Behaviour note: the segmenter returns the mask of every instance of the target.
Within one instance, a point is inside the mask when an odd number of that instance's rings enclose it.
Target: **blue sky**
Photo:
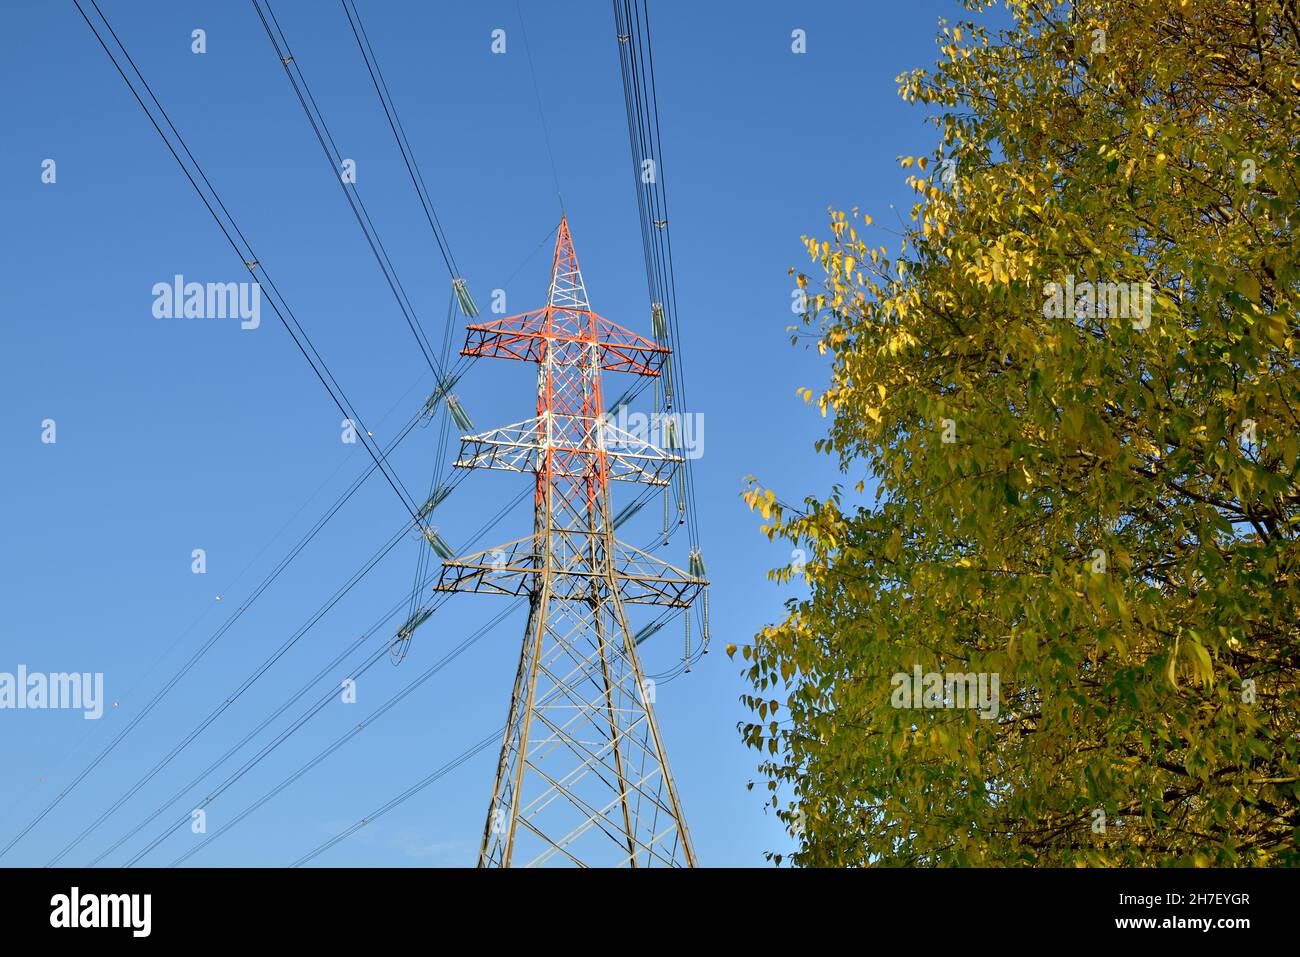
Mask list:
[[[368,461],[361,447],[340,442],[339,413],[268,307],[254,331],[230,321],[154,319],[152,287],[179,274],[199,282],[243,281],[246,274],[71,3],[16,0],[0,40],[5,85],[0,420],[5,449],[0,516],[0,670],[104,672],[109,709],[98,722],[71,711],[0,711],[0,847],[60,792],[238,605]],[[832,462],[811,452],[825,424],[794,392],[826,382],[825,360],[789,345],[791,266],[805,267],[800,235],[825,233],[826,209],[858,206],[884,224],[911,201],[894,157],[930,151],[934,133],[894,92],[899,71],[932,63],[937,17],[961,15],[956,3],[655,2],[650,5],[689,410],[704,415],[704,456],[695,465],[701,541],[712,582],[713,653],[690,673],[657,688],[657,712],[701,864],[754,866],[791,843],[752,781],[758,756],[739,744],[741,670],[721,650],[781,616],[785,593],[764,579],[789,553],[767,543],[738,495],[748,474],[797,501],[837,481]],[[101,0],[101,6],[377,440],[389,440],[431,391],[432,381],[250,4]],[[560,216],[514,3],[358,3],[457,261],[481,306],[502,287],[512,313],[543,303],[550,248],[537,250]],[[505,717],[523,621],[516,612],[335,754],[186,863],[286,865],[499,727]],[[649,315],[612,14],[607,2],[523,3],[561,189],[594,309],[646,334]],[[0,863],[44,865],[173,747],[401,526],[407,513],[376,475],[123,743]],[[357,165],[359,188],[425,330],[441,343],[449,282],[338,3],[277,0],[273,7],[336,140]],[[409,591],[419,544],[405,540],[179,757],[63,860],[83,865],[123,836],[298,689]],[[332,865],[466,865],[474,862],[497,758],[495,745],[317,860]],[[403,665],[379,664],[361,680],[358,706],[330,706],[208,808],[210,834],[502,609],[498,598],[458,595],[421,628]],[[534,397],[531,365],[480,360],[457,388],[479,430],[528,418]],[[438,511],[439,530],[456,549],[525,485],[521,476],[483,472],[469,476]],[[427,490],[438,433],[417,429],[392,459],[408,488]],[[647,673],[668,672],[682,653],[679,625],[641,646]],[[119,865],[197,801],[188,796],[103,862]],[[520,506],[484,536],[479,549],[528,534],[532,516]],[[197,841],[186,827],[141,862],[167,865]],[[657,504],[619,530],[638,546],[656,535]],[[680,535],[662,556],[684,566],[687,545]],[[507,53],[489,52],[492,29],[507,30]],[[191,573],[192,549],[206,550],[207,574]],[[193,29],[206,30],[207,53],[191,53]],[[807,53],[791,53],[793,29],[806,30]],[[44,419],[57,422],[57,443],[40,442]],[[40,182],[44,159],[57,161],[57,182]],[[607,395],[632,384],[612,375]],[[222,780],[249,749],[208,780]]]

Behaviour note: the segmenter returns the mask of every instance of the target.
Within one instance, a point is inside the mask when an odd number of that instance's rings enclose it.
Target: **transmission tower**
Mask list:
[[[616,540],[611,521],[609,480],[624,480],[666,487],[683,460],[613,426],[604,414],[601,372],[625,372],[656,378],[670,351],[600,316],[590,308],[567,220],[560,221],[547,302],[542,309],[470,326],[463,354],[530,361],[538,364],[536,417],[463,439],[456,465],[535,474],[534,530],[531,536],[444,563],[437,589],[529,597],[528,618],[479,859],[479,866],[695,866],[694,853],[654,713],[653,684],[644,679],[625,606],[639,603],[686,610],[708,582]],[[703,570],[692,555],[692,572]]]

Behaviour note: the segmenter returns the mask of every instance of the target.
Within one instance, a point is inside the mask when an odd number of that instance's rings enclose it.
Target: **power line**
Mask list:
[[[613,0],[632,167],[654,327],[654,339],[671,350],[661,393],[656,381],[656,404],[662,403],[666,418],[676,428],[677,419],[672,412],[675,398],[679,407],[689,409],[686,394],[682,339],[673,266],[663,155],[649,17],[639,0]],[[677,525],[686,524],[694,573],[703,574],[704,565],[700,544],[693,461],[688,457],[681,468],[679,481],[675,486],[679,517]],[[707,589],[699,607],[693,609],[706,651],[710,639]],[[668,490],[664,492],[664,524],[666,534],[671,527]]]
[[[361,636],[348,644],[338,655],[322,668],[296,692],[233,745],[221,756],[167,799],[151,814],[89,862],[89,866],[93,867],[141,831],[234,755],[284,713],[339,665],[363,646],[365,642],[386,626],[399,611],[405,602],[404,597],[395,604],[382,616],[369,626]]]
[[[111,754],[139,723],[143,721],[178,683],[196,666],[211,649],[248,610],[354,495],[375,470],[373,463],[354,480],[294,546],[261,581],[226,620],[191,656],[168,680],[150,700],[118,733],[73,779],[51,802],[0,850],[0,857],[10,850],[37,825],[98,766]],[[393,440],[384,452],[385,457],[408,435],[420,418],[417,414]]]
[[[175,674],[140,714],[136,715],[133,719],[88,766],[84,768],[70,784],[52,801],[0,852],[1,857],[37,825],[114,750],[121,742],[153,709],[162,699],[188,672],[226,632],[252,605],[256,600],[279,576],[292,561],[321,530],[352,496],[360,486],[376,469],[377,465],[373,464],[360,475],[313,526],[306,536],[278,563],[273,570],[254,590],[251,595],[240,604],[239,608],[207,642],[199,650],[181,671]],[[443,389],[435,392],[423,409],[412,416],[397,435],[382,452],[386,459],[411,432],[426,414],[437,406],[431,401],[446,391]],[[536,252],[554,232],[553,228],[539,245],[530,251],[523,259],[510,278],[518,274]],[[511,508],[517,505],[523,494],[518,498],[505,506],[492,521],[497,521]],[[185,630],[162,657],[166,656],[175,646],[199,621],[201,617]],[[454,384],[463,372],[463,369],[452,372],[447,388]],[[333,478],[332,474],[308,500],[309,501]],[[64,850],[64,854],[89,833],[89,831],[82,834],[78,840]],[[444,436],[448,425],[447,417],[444,417],[442,424]],[[486,531],[486,527],[475,534],[475,540],[479,539]],[[291,522],[303,510],[303,504],[289,520]],[[447,494],[462,481],[457,480],[452,486],[446,489]],[[85,741],[84,736],[71,750],[75,750]],[[440,472],[443,458],[440,453],[437,463]],[[421,543],[421,554],[425,555],[427,546]],[[461,366],[467,365],[470,360],[466,359]],[[394,409],[385,414],[385,420]],[[95,825],[105,819],[105,814]],[[281,534],[288,523],[280,529]],[[265,545],[258,555],[265,551]],[[247,566],[240,575],[247,571]]]
[[[186,164],[100,32],[87,14],[80,0],[72,1],[117,71],[178,164],[232,248],[253,276],[261,273],[262,281],[270,293],[267,299],[276,315],[340,411],[348,419],[357,425],[360,440],[414,520],[416,513],[410,495],[396,475],[391,473],[371,442],[370,435],[361,418],[285,300],[201,167],[95,0],[90,0],[91,4],[175,139],[194,167],[193,174]],[[200,187],[195,175],[207,186],[207,193]],[[225,216],[225,221],[217,212],[218,207]]]
[[[78,0],[73,0],[76,7],[123,80],[236,253],[254,275],[259,268],[274,296],[267,296],[277,316],[342,413],[360,426],[362,444],[410,513],[416,526],[421,523],[403,484],[386,466],[386,452],[378,456],[371,444],[371,434],[291,311],[217,192],[95,0],[89,0],[105,27],[194,168],[192,173],[95,25]],[[0,851],[0,858],[47,816],[59,802],[89,774],[189,671],[247,608],[247,602],[186,664],[78,776]],[[288,565],[286,560],[254,594],[254,598]],[[323,523],[290,554],[290,561],[321,528]],[[211,194],[211,200],[195,179],[196,173]],[[244,245],[242,249],[232,235],[232,230]],[[223,212],[225,219],[218,215],[213,203]],[[276,299],[285,305],[283,313]]]
[[[554,155],[551,144],[550,137],[536,72],[527,35],[522,9],[518,0],[516,0],[516,9],[520,24],[529,71],[536,100],[545,144],[555,185],[557,198],[562,214],[564,210],[564,202]]]
[[[58,863],[168,765],[223,714],[345,596],[403,539],[411,526],[407,522],[342,586],[333,595],[313,616],[276,650],[194,728],[114,803],[91,822],[49,862],[48,867]]]
[[[343,157],[316,102],[306,78],[277,20],[274,31],[262,8],[263,1],[274,20],[269,0],[251,0],[257,14],[325,156],[333,178],[337,181],[400,309],[429,367],[441,381],[444,377],[444,372],[432,353],[413,307],[360,195],[357,183],[346,180],[341,170]]]
[[[385,815],[410,799],[498,741],[506,728],[502,727],[485,737],[391,799],[369,814],[299,858],[289,866],[293,868],[300,867]],[[278,788],[257,803],[258,807],[279,792]],[[670,611],[659,615],[661,620],[672,615]],[[561,689],[552,689],[551,695],[559,694]],[[656,683],[665,685],[671,677]]]
[[[350,827],[326,841],[291,864],[290,868],[297,868],[307,863],[405,802],[452,771],[498,742],[505,729],[501,728],[481,739],[475,744]]]
[[[173,866],[177,865],[215,840],[250,814],[271,800],[314,767],[336,752],[344,744],[365,729],[373,720],[386,713],[399,702],[403,700],[417,688],[449,663],[471,645],[502,621],[509,613],[524,604],[520,601],[516,601],[501,611],[492,619],[467,638],[453,650],[424,672],[388,701],[357,726],[346,733],[339,739],[320,752],[305,765],[299,768],[299,770],[288,776],[245,809],[218,831],[214,833],[201,843],[192,848],[171,864]],[[279,737],[268,745],[249,762],[232,775],[203,802],[203,806],[207,806],[228,788],[250,771],[291,736],[296,731],[322,710],[334,699],[337,689],[332,688],[322,698],[297,720],[292,727],[281,733]],[[167,804],[171,804],[180,796],[191,789],[200,780],[209,774],[227,758],[255,735],[267,726],[275,718],[284,712],[291,702],[286,702],[272,717],[262,723],[249,736],[228,752],[202,775],[175,797]],[[169,830],[156,837],[152,842],[127,862],[127,866],[133,866],[137,863],[147,854],[158,846],[172,833],[185,825],[190,815],[177,819],[177,820]],[[525,489],[511,502],[490,519],[475,533],[470,545],[486,534],[487,531],[501,520],[504,515],[523,500],[528,491]],[[355,673],[354,679],[370,669],[382,656],[378,650]],[[659,621],[670,618],[675,618],[677,612],[670,610],[660,612]],[[424,787],[441,777],[438,773],[425,783]],[[450,594],[449,592],[441,601],[435,602],[434,609],[441,607],[442,603]],[[155,819],[162,811],[156,811],[149,820]],[[130,836],[139,831],[143,824],[132,831]],[[116,849],[122,842],[118,841],[110,850]],[[305,687],[294,699],[301,697],[305,691]],[[655,621],[649,624],[654,625]]]
[[[639,0],[613,0],[634,179],[636,188],[649,291],[653,306],[661,311],[664,321],[663,328],[654,330],[656,338],[673,350],[663,397],[666,411],[672,411],[674,390],[682,406],[687,408],[682,342],[672,258],[667,199],[649,17]],[[682,487],[678,493],[693,550],[699,551],[698,518],[693,471],[689,457],[682,470]]]
[[[177,747],[173,751],[161,765],[155,767],[146,778],[141,780],[124,798],[131,796],[152,777],[193,741],[199,731],[211,723],[220,712],[225,710],[245,689],[281,655],[286,651],[288,646],[297,641],[307,629],[322,617],[339,598],[335,598],[329,605],[318,612],[309,623],[302,628],[278,653],[246,680],[237,691],[225,699],[222,706],[203,724],[193,732]],[[167,802],[144,822],[136,827],[133,831],[102,854],[92,862],[92,866],[126,840],[137,832],[150,821],[154,819],[169,805],[191,788],[200,780],[205,777],[222,764],[249,740],[267,726],[274,718],[279,716],[289,705],[306,691],[306,687],[286,703],[268,719],[260,725],[233,748],[227,751],[225,755],[207,769],[199,778],[192,782],[177,795]],[[469,541],[470,545],[479,540],[512,509],[524,500],[525,493],[521,492],[510,502],[505,505],[493,516],[486,521],[474,534]],[[373,657],[373,661],[368,661],[365,666],[366,670],[385,653],[390,652],[392,647],[391,642],[388,647],[378,650]],[[403,529],[394,540],[385,547],[384,555],[398,542],[407,530]],[[122,801],[119,801],[117,805],[101,816],[92,827],[96,826],[121,805]],[[428,618],[436,608],[441,606],[441,600],[428,609],[429,615],[425,615],[423,620]],[[385,622],[396,612],[391,612],[380,621]],[[403,640],[409,643],[411,634],[407,634]],[[332,688],[327,698],[335,693]],[[414,620],[414,616],[408,616],[408,621]],[[430,579],[423,584],[429,584]]]
[[[442,384],[443,399],[451,406],[458,400],[449,393],[453,383],[444,371],[450,360],[451,336],[456,303],[471,319],[477,310],[459,271],[403,126],[358,11],[344,0],[343,9],[412,183],[452,281],[452,297],[445,324],[441,361],[433,359],[432,349],[362,199],[355,179],[349,181],[338,173],[344,160],[305,75],[269,0],[251,0],[322,149],[332,174],[336,177],[399,306],[425,358]],[[430,482],[428,502],[441,488],[443,458],[448,438],[449,422],[443,419],[438,442],[438,456]],[[421,546],[418,554],[409,612],[414,616],[419,602],[419,583],[427,568],[430,553]]]
[[[412,523],[406,523],[373,555],[293,634],[260,665],[256,668],[176,745],[111,806],[83,829],[81,833],[52,859],[47,867],[56,864],[88,836],[176,758],[244,694],[250,688],[375,567],[405,536],[412,527]],[[336,504],[333,509],[311,534],[312,538],[330,517],[344,504],[360,486],[363,476]],[[93,770],[93,764],[79,778]]]
[[[206,193],[200,187],[176,149],[168,138],[130,79],[122,68],[112,50],[108,47],[100,33],[88,16],[78,0],[73,0],[79,11],[112,61],[114,65],[143,109],[158,133],[181,167],[187,178],[198,193],[230,244],[241,257],[252,273],[256,274],[259,268],[264,276],[267,270],[261,266],[252,250],[251,246],[239,231],[237,226],[209,181],[199,165],[190,152],[184,141],[148,85],[143,76],[135,65],[124,47],[95,1],[90,0],[99,16],[103,21],[105,26],[112,35],[114,40],[130,64],[132,69],[157,107],[167,125],[185,153],[190,158],[199,177],[207,186],[212,195],[213,201],[219,206],[229,222],[230,229],[227,229],[227,224],[216,212]],[[417,526],[423,528],[422,522],[425,512],[423,508],[418,515],[414,509],[410,495],[395,474],[390,474],[386,460],[386,452],[384,458],[377,456],[375,450],[369,441],[370,435],[364,428],[364,424],[357,415],[353,414],[353,408],[351,403],[315,348],[294,316],[272,281],[267,275],[266,280],[268,286],[275,295],[268,298],[279,319],[294,340],[299,349],[312,367],[317,376],[330,393],[340,411],[358,424],[366,435],[362,442],[375,463],[375,467],[384,472],[385,477],[403,501],[403,503],[412,514],[413,523]],[[316,123],[312,116],[312,111],[315,107],[315,101],[306,85],[305,78],[303,78],[303,89],[307,95],[305,100],[302,92],[298,93],[299,99],[312,122],[313,128],[317,131],[317,136],[326,152],[327,159],[330,155],[329,148],[326,144],[326,138],[332,146],[333,140],[325,126],[322,117],[320,128],[316,128]],[[299,85],[294,80],[295,70],[301,78],[301,69],[295,66],[290,71],[290,65],[293,61],[292,54],[288,52],[287,40],[284,47],[284,53],[280,53],[280,47],[264,16],[262,20],[270,38],[285,65],[286,72],[290,77],[296,91]],[[430,366],[441,379],[443,375],[440,366],[435,363],[431,354],[431,350],[426,350],[427,342],[418,326],[418,321],[413,320],[413,314],[408,316],[408,321],[411,325],[418,342],[426,353],[426,358],[429,362]],[[357,214],[358,222],[362,224],[363,231],[367,233],[367,238],[370,239],[374,224],[370,222],[368,213],[364,213],[364,206],[358,213],[358,207],[353,205],[354,213]],[[399,307],[405,299],[405,305],[409,307],[410,303],[394,274],[389,284],[393,289],[395,295],[398,299]],[[551,156],[552,171],[556,181],[557,195],[559,194],[559,183],[553,155],[550,148],[549,135],[546,130],[545,117],[543,113],[542,117],[543,129],[546,134],[548,152]],[[375,233],[375,240],[372,244],[372,249],[380,261],[382,269],[387,258],[387,254],[382,250],[382,244],[378,242],[378,237]],[[387,84],[382,82],[382,73],[372,73],[372,81],[378,80],[376,88],[380,93],[382,103]],[[390,116],[390,123],[394,128],[394,133],[398,138],[400,146],[405,139],[405,132],[400,128],[400,120],[395,122]],[[533,68],[531,53],[529,53],[529,62],[533,77],[534,89],[538,99],[539,111],[541,108],[540,92],[537,86],[535,70]],[[431,206],[426,209],[426,215],[430,216],[430,224],[435,230],[435,235],[438,235],[438,226],[435,226],[435,217],[430,214]],[[423,190],[423,179],[419,176],[417,186],[417,193],[427,193],[427,190]],[[235,241],[231,234],[232,229],[244,244],[243,249]],[[443,421],[443,435],[440,445],[445,442],[447,422]],[[454,270],[454,260],[447,256],[449,269]],[[261,16],[261,10],[258,0],[253,0],[255,7]],[[408,172],[412,172],[413,182],[417,182],[415,173],[408,164]],[[283,40],[283,33],[277,21],[275,27]],[[359,43],[364,35],[364,30],[362,26],[361,35],[358,39]],[[349,196],[349,202],[351,202],[351,195],[345,187],[345,194]],[[675,314],[673,320],[673,328],[677,330]],[[277,301],[285,306],[283,314]],[[690,488],[693,506],[693,484]],[[365,38],[365,46],[369,48],[369,40]],[[310,99],[312,109],[309,109],[307,103]],[[270,13],[270,6],[269,1],[266,8]],[[403,150],[404,160],[406,157],[406,149]],[[522,24],[522,11],[520,11],[521,26]],[[272,11],[270,16],[274,21],[274,15]],[[354,36],[358,34],[354,26]],[[385,276],[390,275],[385,268]],[[693,533],[693,528],[688,528],[688,531]],[[316,115],[319,116],[319,110],[316,108]],[[357,199],[360,206],[360,199],[358,194]],[[390,268],[392,261],[387,261]],[[345,1],[345,12],[348,6]],[[368,69],[370,65],[368,58],[367,63]],[[362,223],[363,215],[366,222]],[[370,231],[366,228],[369,223]],[[302,337],[300,342],[298,333]],[[673,294],[675,300],[675,288]],[[61,801],[63,795],[59,795]],[[403,308],[404,314],[407,309]],[[527,43],[525,34],[525,45]],[[245,259],[245,248],[247,252]],[[303,346],[304,341],[307,347]],[[669,258],[671,253],[669,248]],[[298,334],[294,334],[296,329]],[[5,852],[0,850],[0,854]],[[362,55],[365,56],[365,50]],[[378,65],[376,60],[376,69]],[[424,196],[421,201],[424,202]],[[287,62],[285,62],[287,54]],[[409,147],[409,143],[405,144]],[[367,664],[367,668],[371,665]],[[112,809],[108,813],[112,813]]]
[[[520,600],[511,604],[487,624],[481,627],[415,678],[368,716],[267,793],[236,815],[226,824],[173,862],[174,866],[201,850],[230,829],[340,748],[344,744],[390,710],[450,664],[506,617],[507,613],[524,602]],[[337,688],[331,688],[325,695],[240,769],[232,774],[201,803],[200,808],[205,807],[227,790],[294,733],[337,698]],[[162,843],[168,836],[191,820],[192,815],[187,813],[128,861],[127,866],[132,866]],[[355,681],[380,660],[385,649],[380,649],[350,676]],[[432,608],[440,607],[451,595],[444,595]]]
[[[444,658],[429,671],[418,678],[410,685],[367,719],[331,745],[306,764],[277,785],[234,818],[227,825],[203,842],[187,852],[174,862],[173,866],[182,862],[206,846],[273,798],[337,750],[348,740],[358,734],[376,718],[383,714],[415,689],[434,672],[444,666],[448,659]],[[240,778],[266,757],[304,723],[321,710],[333,699],[335,692],[333,688],[327,695],[295,723],[294,727],[289,729],[263,750],[260,754],[232,776],[210,797],[209,801],[235,783]],[[423,788],[475,753],[482,750],[483,744],[455,760],[428,778],[410,793]],[[130,863],[135,864],[146,854],[159,845],[168,835],[184,825],[190,817],[186,816],[178,820],[172,827],[134,857]],[[498,621],[515,606],[511,606],[495,619],[460,646],[450,657],[460,653],[460,651]],[[485,525],[485,529],[495,524],[503,514],[520,501],[527,492],[526,490]],[[253,734],[263,729],[289,706],[285,704],[271,718],[259,725]],[[358,675],[377,661],[380,655],[376,653],[358,673]],[[668,611],[663,614],[659,618],[674,617],[681,612]],[[246,737],[244,741],[227,753],[226,758],[250,738]],[[177,798],[195,785],[201,777],[177,795]],[[489,744],[496,738],[494,736],[486,740]],[[680,673],[681,669],[677,669],[673,676]],[[203,776],[215,768],[215,764]],[[295,700],[305,692],[300,692]],[[400,803],[400,800],[389,804]],[[224,762],[224,758],[217,764]]]
[[[453,281],[460,279],[461,275],[443,228],[431,201],[422,173],[408,139],[385,80],[379,63],[354,2],[341,0],[350,27],[401,153],[408,172],[445,263]]]

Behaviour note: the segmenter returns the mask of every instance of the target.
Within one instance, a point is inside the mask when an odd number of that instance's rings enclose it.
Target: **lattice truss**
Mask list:
[[[564,416],[548,412],[532,419],[472,436],[462,437],[460,455],[454,464],[458,467],[472,467],[536,473],[543,467],[543,453],[550,448],[560,453],[553,465],[554,474],[580,477],[591,465],[585,450],[595,447],[604,455],[608,479],[642,482],[659,486],[668,486],[673,470],[683,462],[683,457],[666,453],[622,430],[604,417]],[[555,444],[556,435],[575,435],[581,436],[578,446],[564,446]]]
[[[479,866],[570,864],[581,866],[694,866],[694,854],[653,711],[653,683],[645,682],[624,605],[645,604],[687,609],[707,582],[615,539],[610,522],[609,480],[666,485],[683,460],[613,426],[603,415],[602,370],[658,376],[669,351],[595,314],[590,307],[566,218],[561,221],[545,308],[469,327],[464,355],[510,358],[538,363],[537,416],[512,425],[463,438],[456,466],[501,469],[535,474],[534,534],[444,563],[437,590],[528,596],[530,611],[480,854]]]

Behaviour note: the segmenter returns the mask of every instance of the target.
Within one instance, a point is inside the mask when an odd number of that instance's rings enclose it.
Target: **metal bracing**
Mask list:
[[[532,536],[444,562],[442,574],[434,589],[438,591],[482,592],[512,596],[531,595],[540,591],[543,579],[549,572],[552,589],[565,596],[584,594],[591,576],[590,564],[582,554],[593,536],[601,550],[612,548],[614,570],[611,581],[625,603],[688,608],[706,582],[620,541],[605,537],[605,533],[562,530],[555,534],[549,565],[536,549],[537,540]]]
[[[668,453],[616,427],[605,417],[590,418],[569,416],[580,421],[566,423],[557,431],[564,433],[579,432],[581,436],[581,445],[556,447],[561,454],[557,468],[569,467],[583,470],[590,466],[581,451],[594,445],[603,451],[608,466],[607,479],[633,481],[660,486],[668,486],[674,471],[684,461],[681,456]],[[550,431],[547,414],[476,435],[462,436],[460,453],[454,465],[463,468],[485,468],[519,472],[537,473],[540,467]],[[582,476],[583,472],[573,472],[570,477]]]
[[[708,582],[614,539],[608,490],[611,479],[667,486],[683,459],[615,427],[604,415],[601,372],[623,371],[655,377],[664,366],[668,350],[591,312],[567,221],[561,220],[545,308],[469,327],[464,354],[519,359],[538,363],[536,416],[521,422],[463,438],[456,466],[533,473],[535,484],[534,534],[444,563],[437,590],[529,596],[530,610],[480,852],[480,866],[568,864],[579,866],[695,866],[694,854],[654,714],[653,692],[644,679],[624,605],[648,604],[687,609]]]
[[[461,354],[469,356],[488,356],[540,362],[543,348],[548,341],[556,346],[589,341],[576,336],[554,331],[548,335],[544,334],[552,309],[541,310],[468,326],[469,336]],[[631,372],[649,376],[658,376],[669,353],[666,349],[587,310],[582,310],[590,317],[599,341],[594,343],[601,369],[607,371]]]

